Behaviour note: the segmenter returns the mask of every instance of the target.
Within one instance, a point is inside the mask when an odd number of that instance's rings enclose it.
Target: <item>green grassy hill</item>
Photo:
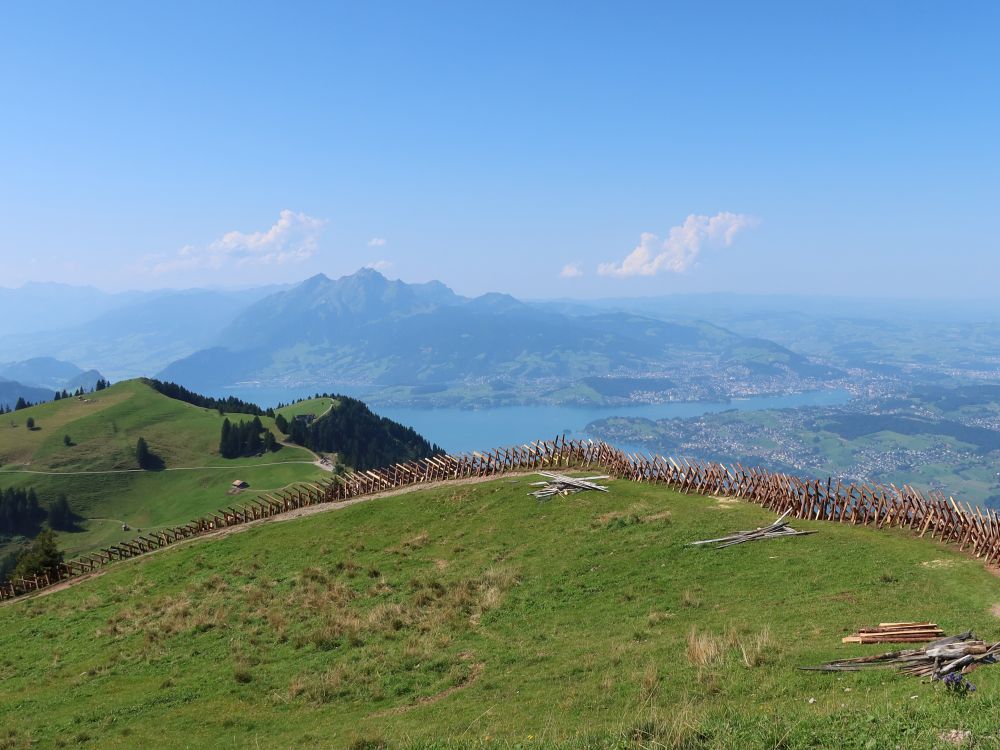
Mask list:
[[[951,633],[970,627],[986,639],[1000,639],[1000,581],[979,563],[934,543],[892,531],[817,522],[795,522],[819,534],[715,550],[684,546],[688,542],[762,524],[774,517],[759,507],[613,480],[608,494],[587,493],[540,504],[526,496],[528,477],[407,493],[294,520],[258,524],[218,539],[201,540],[110,567],[104,574],[58,592],[0,607],[0,722],[2,747],[373,748],[384,747],[939,748],[941,731],[970,730],[974,747],[996,747],[1000,665],[972,674],[980,690],[967,699],[955,698],[938,686],[886,671],[837,675],[797,671],[797,667],[892,647],[841,645],[842,635],[881,621],[934,620]]]
[[[290,420],[299,415],[306,415],[311,414],[316,417],[321,416],[330,410],[337,403],[336,399],[327,397],[319,397],[321,398],[308,399],[294,403],[276,410],[276,413],[283,415],[286,419]]]
[[[283,487],[295,482],[329,475],[311,464],[314,456],[307,450],[288,446],[256,458],[224,459],[217,453],[222,421],[252,420],[252,415],[225,414],[166,397],[137,379],[85,396],[46,403],[7,415],[0,420],[0,488],[11,486],[34,487],[44,503],[65,492],[75,512],[83,517],[78,532],[60,534],[60,544],[71,554],[134,536],[121,530],[122,521],[144,529],[178,524],[233,502],[227,494],[234,479],[249,481],[250,493]],[[134,448],[140,435],[146,439],[153,453],[163,461],[166,471],[138,471]],[[271,419],[262,416],[262,423],[280,438]],[[35,430],[26,429],[27,418],[34,418]],[[73,444],[64,445],[66,434]],[[8,548],[17,541],[6,540]]]

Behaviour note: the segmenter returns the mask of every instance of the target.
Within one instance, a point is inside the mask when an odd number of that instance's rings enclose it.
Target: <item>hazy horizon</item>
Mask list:
[[[974,4],[949,9],[898,2],[879,5],[750,7],[740,4],[563,8],[383,5],[378,7],[305,4],[279,18],[268,6],[104,6],[104,11],[65,2],[57,10],[27,5],[8,8],[8,27],[18,29],[0,51],[0,92],[11,105],[0,123],[0,247],[8,286],[34,280],[95,285],[109,290],[239,286],[294,282],[322,271],[335,278],[366,264],[412,282],[439,279],[467,296],[499,289],[522,298],[598,298],[722,292],[951,299],[991,297],[1000,265],[991,220],[1000,195],[1000,151],[992,31],[1000,20],[1000,5]]]
[[[513,292],[497,288],[471,293],[456,287],[442,279],[404,279],[388,271],[377,271],[388,280],[414,284],[439,281],[462,296],[474,297],[492,293],[507,294],[526,302],[600,302],[656,300],[661,298],[706,297],[724,297],[736,299],[785,300],[821,299],[825,301],[850,300],[904,306],[929,302],[948,302],[959,306],[1000,307],[1000,300],[993,296],[972,297],[968,296],[949,297],[861,295],[821,293],[813,294],[786,292],[751,292],[716,290],[706,291],[668,291],[647,293],[541,296],[519,295]],[[332,280],[352,275],[370,267],[363,267],[334,276],[320,271],[310,276],[283,282],[245,283],[232,285],[212,284],[189,286],[165,286],[147,289],[126,287],[118,289],[109,289],[96,284],[75,284],[61,281],[29,280],[15,286],[0,284],[0,291],[17,291],[36,286],[51,286],[82,290],[93,290],[106,295],[115,296],[182,293],[187,292],[211,292],[230,293],[271,288],[278,289],[291,288],[317,275],[323,275]]]

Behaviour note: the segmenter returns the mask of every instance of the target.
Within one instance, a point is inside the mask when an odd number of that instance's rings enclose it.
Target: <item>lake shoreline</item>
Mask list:
[[[590,438],[585,428],[592,422],[613,417],[643,417],[654,420],[678,417],[693,417],[732,410],[749,411],[817,406],[845,405],[853,397],[846,390],[825,389],[777,396],[758,396],[736,399],[668,402],[652,404],[628,404],[611,406],[557,405],[489,406],[477,409],[457,407],[400,407],[370,404],[376,413],[410,427],[449,452],[458,453],[526,443],[542,438],[549,439],[559,435],[579,439]],[[268,406],[281,402],[285,403],[313,395],[317,391],[301,389],[244,388],[226,389],[225,394]]]

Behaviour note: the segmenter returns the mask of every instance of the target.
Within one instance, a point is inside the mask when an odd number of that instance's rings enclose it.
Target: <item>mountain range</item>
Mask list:
[[[211,344],[222,329],[249,305],[281,287],[263,287],[239,291],[207,290],[203,289],[125,293],[112,295],[89,289],[48,284],[33,286],[33,295],[25,295],[24,289],[0,289],[0,310],[23,304],[16,321],[25,321],[23,328],[0,328],[0,349],[7,358],[27,359],[50,356],[76,363],[87,369],[98,369],[114,380],[153,374],[176,360]],[[30,319],[37,311],[51,327],[39,331]],[[64,293],[69,301],[59,299]],[[23,314],[30,309],[31,316]]]
[[[72,363],[63,361],[50,357],[39,357],[19,362],[0,363],[0,406],[10,408],[16,405],[19,399],[34,403],[51,400],[57,391],[73,392],[80,388],[93,390],[98,380],[104,379],[98,370],[84,370]]]
[[[44,389],[74,391],[80,388],[93,389],[97,381],[103,377],[96,369],[85,370],[72,363],[49,357],[37,357],[25,361],[4,363],[0,364],[0,377]]]
[[[375,270],[363,269],[357,273],[334,280],[318,274],[295,287],[261,298],[238,315],[219,333],[214,344],[168,366],[158,377],[210,390],[238,383],[333,383],[387,386],[427,386],[479,379],[516,383],[549,381],[562,384],[583,378],[642,373],[659,375],[698,363],[719,369],[743,368],[759,375],[806,377],[826,376],[831,371],[773,342],[739,335],[700,321],[673,322],[617,311],[570,315],[529,305],[508,295],[493,293],[471,298],[460,296],[441,283],[411,284],[387,279]]]
[[[509,401],[571,389],[567,398],[627,398],[628,390],[661,390],[679,382],[702,382],[705,395],[726,395],[724,383],[752,376],[768,379],[774,387],[799,387],[812,379],[831,377],[836,371],[773,341],[741,334],[699,319],[650,315],[636,310],[523,302],[506,294],[492,293],[472,298],[459,295],[439,281],[408,284],[367,268],[334,280],[320,273],[292,287],[269,287],[240,291],[197,290],[119,294],[95,303],[101,312],[89,319],[44,332],[10,334],[0,339],[0,351],[27,359],[54,355],[100,371],[115,379],[148,374],[203,391],[217,392],[233,386],[406,389],[411,393],[474,387],[501,394]],[[620,380],[608,387],[606,379]]]

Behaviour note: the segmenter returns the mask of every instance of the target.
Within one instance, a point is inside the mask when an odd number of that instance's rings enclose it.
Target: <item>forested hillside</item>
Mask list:
[[[444,452],[439,446],[431,443],[411,428],[377,415],[363,401],[345,396],[324,394],[316,399],[329,404],[323,414],[305,415],[300,408],[290,418],[280,409],[276,418],[277,427],[288,434],[290,441],[314,451],[335,452],[339,455],[341,462],[358,469],[367,469],[425,457]]]

